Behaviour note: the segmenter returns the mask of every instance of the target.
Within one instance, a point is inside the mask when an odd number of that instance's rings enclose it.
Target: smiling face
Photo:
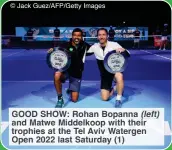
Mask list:
[[[80,32],[74,32],[72,35],[72,42],[76,45],[78,45],[82,40],[82,33]]]
[[[106,31],[104,30],[99,30],[98,33],[98,39],[100,43],[101,44],[105,44],[106,43],[108,39],[108,35]]]

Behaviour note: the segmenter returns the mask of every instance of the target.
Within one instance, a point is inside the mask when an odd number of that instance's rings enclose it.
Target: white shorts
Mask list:
[[[140,40],[141,39],[134,39],[134,43],[138,43]]]
[[[167,36],[162,36],[161,39],[163,41],[167,40]]]

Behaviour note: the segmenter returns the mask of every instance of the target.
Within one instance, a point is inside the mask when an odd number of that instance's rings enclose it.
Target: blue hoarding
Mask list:
[[[34,40],[39,41],[52,41],[53,39],[53,38],[55,27],[33,27],[32,29],[34,32],[34,36],[33,34]],[[135,31],[136,27],[113,27],[113,28],[115,32],[114,40],[118,41],[121,40],[133,40],[134,37],[133,32]],[[60,31],[60,40],[69,40],[70,37],[71,39],[71,34],[74,28],[77,28],[75,27],[58,27],[58,28]],[[80,28],[86,33],[87,40],[91,40],[95,38],[96,39],[97,28],[98,29],[101,27],[77,27]],[[30,27],[16,27],[16,36],[20,36],[24,38],[22,39],[25,40],[24,36],[25,36],[29,28]],[[148,27],[138,27],[138,28],[140,32],[141,40],[148,40]],[[107,30],[111,29],[108,27],[103,27],[106,28]]]

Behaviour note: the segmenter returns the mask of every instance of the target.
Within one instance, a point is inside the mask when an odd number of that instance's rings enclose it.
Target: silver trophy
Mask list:
[[[59,48],[55,48],[54,50],[50,55],[50,56],[49,60],[51,65],[53,69],[60,71],[64,71],[68,69],[70,65],[70,60],[68,55],[65,51],[64,49]]]
[[[108,53],[105,57],[104,62],[104,66],[107,71],[113,74],[115,74],[117,72],[123,72],[125,69],[127,65],[127,61],[129,56],[130,56],[130,53],[126,50],[125,52],[119,53],[118,53],[114,50],[112,50],[112,51]]]

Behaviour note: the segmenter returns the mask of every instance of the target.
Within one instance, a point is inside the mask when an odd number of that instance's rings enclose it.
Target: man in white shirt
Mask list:
[[[112,42],[108,41],[108,31],[104,28],[100,28],[99,30],[98,28],[97,34],[99,42],[100,43],[96,43],[90,47],[90,49],[86,52],[89,53],[94,53],[97,60],[97,63],[100,71],[101,79],[101,99],[107,101],[113,94],[115,89],[113,88],[112,87],[112,83],[114,79],[116,82],[116,86],[117,94],[115,106],[118,107],[119,107],[123,104],[122,103],[121,101],[124,87],[123,73],[119,72],[112,74],[107,71],[104,66],[104,58],[108,52],[113,51],[111,50],[116,50],[117,53],[126,52],[126,50],[120,46],[117,42]]]

